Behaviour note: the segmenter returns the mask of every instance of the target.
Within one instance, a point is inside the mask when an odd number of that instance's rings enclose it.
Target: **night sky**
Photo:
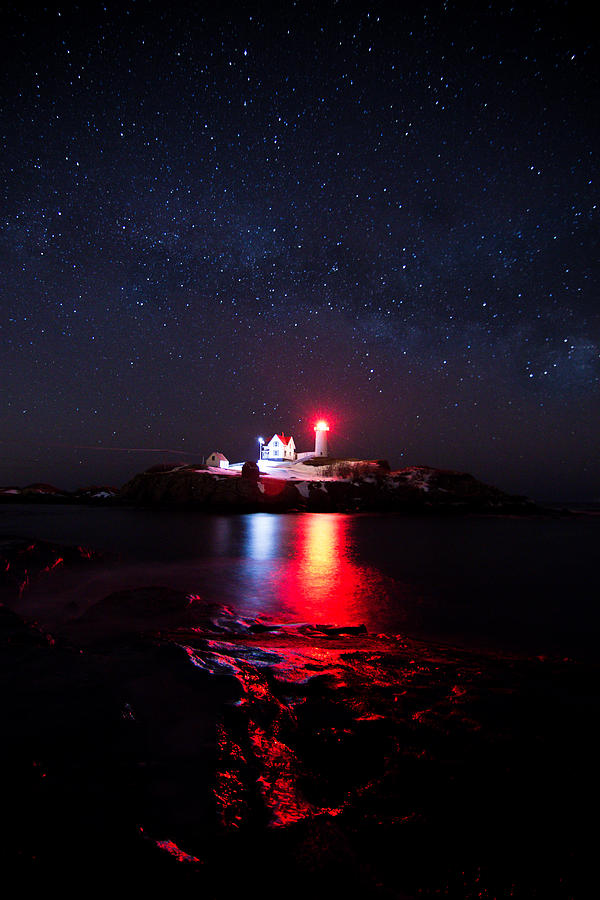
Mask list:
[[[104,3],[3,4],[0,16],[1,78],[0,485],[47,481],[69,489],[93,483],[122,484],[137,472],[166,459],[192,463],[219,449],[233,462],[257,457],[257,438],[282,430],[293,435],[299,450],[311,449],[317,414],[331,421],[330,448],[338,456],[386,457],[394,467],[423,464],[463,470],[504,489],[544,500],[600,498],[600,332],[598,220],[598,109],[600,73],[597,34],[579,4],[546,0],[538,3],[382,2],[179,3],[111,1]]]

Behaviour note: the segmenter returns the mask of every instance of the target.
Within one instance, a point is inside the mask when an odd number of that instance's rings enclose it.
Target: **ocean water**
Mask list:
[[[183,512],[76,507],[0,506],[0,537],[17,536],[83,546],[105,554],[97,563],[75,573],[58,569],[30,584],[19,611],[40,616],[53,624],[64,616],[67,603],[80,612],[110,592],[126,588],[159,585],[184,590],[210,603],[222,604],[244,617],[267,616],[288,623],[318,622],[336,625],[366,625],[369,632],[394,632],[472,646],[543,653],[593,654],[599,618],[597,591],[600,516],[546,517],[420,517],[331,514],[256,514],[220,516]]]

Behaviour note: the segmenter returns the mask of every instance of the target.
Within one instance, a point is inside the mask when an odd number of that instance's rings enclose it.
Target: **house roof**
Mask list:
[[[284,445],[288,445],[292,438],[291,436],[286,437],[283,433],[280,434],[276,433],[271,439],[270,443],[272,442],[274,438],[279,438],[279,439]]]

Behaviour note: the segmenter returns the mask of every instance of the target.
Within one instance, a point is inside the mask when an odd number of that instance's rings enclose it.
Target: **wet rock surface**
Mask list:
[[[15,595],[22,595],[34,581],[43,579],[59,569],[84,567],[88,562],[101,558],[101,554],[82,546],[66,546],[47,541],[8,537],[0,539],[0,602]]]

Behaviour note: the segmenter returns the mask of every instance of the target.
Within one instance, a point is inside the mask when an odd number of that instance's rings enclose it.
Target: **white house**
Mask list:
[[[283,434],[274,434],[270,441],[261,445],[261,459],[266,459],[282,461],[283,460],[295,460],[296,454],[294,439],[290,436],[286,436]]]
[[[217,450],[209,455],[206,460],[206,465],[212,467],[227,468],[229,465],[229,460],[224,456],[225,455]]]

